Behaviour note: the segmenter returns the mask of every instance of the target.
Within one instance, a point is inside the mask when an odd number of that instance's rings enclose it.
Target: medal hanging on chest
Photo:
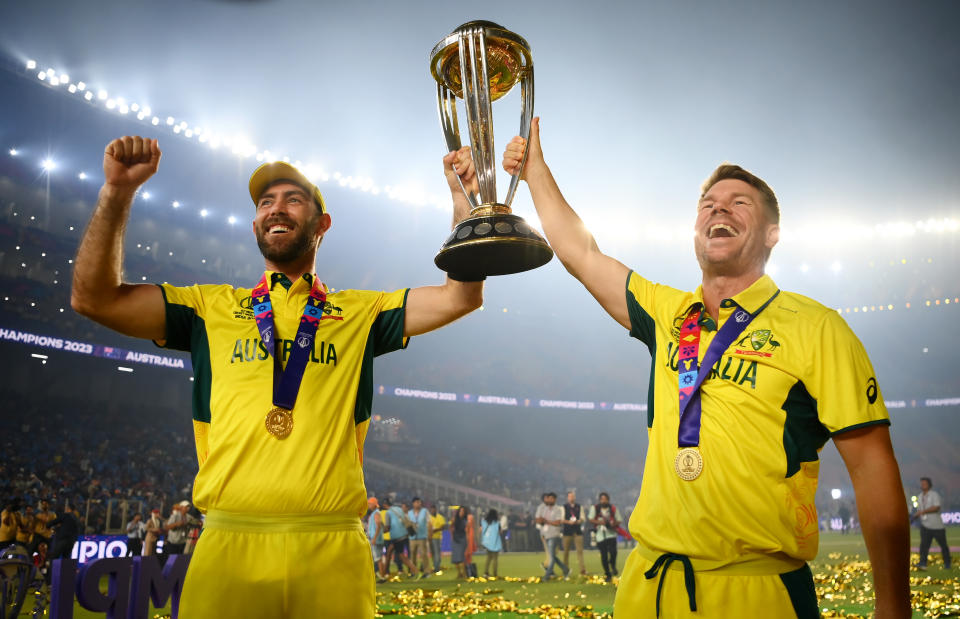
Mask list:
[[[704,356],[702,363],[698,362],[701,329],[700,322],[702,310],[699,304],[688,313],[681,327],[679,339],[678,364],[679,415],[678,440],[678,451],[674,463],[675,472],[684,481],[697,480],[704,468],[704,459],[699,447],[701,422],[701,385],[723,353],[753,320],[779,293],[779,289],[753,314],[739,307],[730,316],[714,337]]]
[[[265,348],[273,358],[273,408],[266,414],[265,425],[267,432],[280,440],[289,436],[293,428],[293,410],[309,357],[326,300],[326,294],[319,280],[315,277],[301,316],[298,329],[285,368],[282,361],[282,351],[277,340],[267,275],[265,273],[251,294],[252,305],[258,330]]]

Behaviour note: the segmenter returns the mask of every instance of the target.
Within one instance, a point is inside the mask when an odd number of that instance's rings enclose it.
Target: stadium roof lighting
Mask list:
[[[831,489],[831,497],[836,500],[841,498],[842,494],[841,490],[838,488],[835,488]]]
[[[61,73],[59,76],[61,83],[69,83],[70,79],[69,80],[69,75],[65,73]]]
[[[149,200],[151,197],[151,195],[149,191],[144,191],[142,194],[142,198],[145,200]]]
[[[39,359],[44,359],[42,360],[49,359],[47,355],[35,353],[31,353],[31,357]]]
[[[73,93],[77,92],[77,86],[73,84],[70,84],[68,88],[69,93]]]
[[[236,223],[237,222],[237,218],[235,216],[231,215],[228,218],[228,223],[232,225]]]
[[[86,88],[86,86],[85,82],[81,81],[76,84],[78,90],[83,92]]]
[[[46,80],[47,76],[47,74],[45,71],[41,71],[37,73],[37,78],[42,81]]]
[[[180,204],[180,202],[176,200],[175,199],[172,203],[172,207],[175,208],[179,208]]]
[[[841,271],[842,267],[841,263],[839,261],[835,261],[831,264],[830,268],[833,273],[838,273]]]
[[[116,106],[116,101],[113,99],[108,99],[106,103],[106,107],[109,109],[114,109]]]
[[[139,111],[140,107],[139,104],[135,103],[132,103],[130,106],[130,110],[135,112]]]
[[[200,216],[205,218],[206,217],[208,216],[209,212],[206,208],[200,210]]]
[[[160,120],[158,117],[154,116],[151,120],[151,124],[155,126],[157,126],[158,125]]]
[[[87,174],[85,172],[81,172],[77,175],[80,180],[84,180],[87,178]]]
[[[41,163],[41,167],[46,171],[51,171],[56,168],[56,164],[51,158],[45,158]]]
[[[27,70],[32,70],[36,68],[37,64],[35,60],[30,59],[26,61],[26,65],[25,65]]]
[[[172,116],[168,116],[166,120],[166,124],[169,126],[173,125],[174,123],[174,119]]]
[[[8,151],[11,156],[16,156],[20,153],[19,152],[16,148],[10,148],[9,151]]]
[[[93,96],[93,94],[91,91],[87,91],[84,95],[84,99],[88,101],[92,100]]]
[[[97,98],[102,101],[102,100],[106,100],[108,98],[108,94],[106,90],[100,89],[97,94]]]

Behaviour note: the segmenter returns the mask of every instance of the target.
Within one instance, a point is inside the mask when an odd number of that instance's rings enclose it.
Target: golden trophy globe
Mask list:
[[[505,95],[519,83],[521,90],[520,136],[529,140],[533,112],[534,88],[532,59],[529,46],[522,37],[492,22],[478,20],[463,24],[436,44],[430,55],[430,71],[436,81],[439,118],[448,151],[458,150],[461,145],[456,99],[463,99],[480,195],[463,190],[471,206],[470,216],[456,226],[435,257],[435,264],[444,271],[468,279],[521,272],[542,266],[551,260],[553,252],[540,233],[511,211],[510,205],[516,192],[526,155],[517,174],[512,176],[505,199],[498,202],[496,183],[496,156],[493,131],[492,103]]]

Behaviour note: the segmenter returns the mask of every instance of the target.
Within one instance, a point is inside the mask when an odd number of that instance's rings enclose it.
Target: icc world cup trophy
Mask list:
[[[430,54],[430,70],[437,83],[438,107],[440,122],[449,152],[462,148],[456,102],[459,97],[464,103],[472,153],[477,174],[480,196],[463,189],[471,205],[470,216],[456,226],[435,257],[435,264],[444,271],[471,277],[517,273],[539,267],[551,260],[553,252],[541,235],[520,217],[512,213],[510,206],[516,191],[525,158],[518,173],[513,175],[504,202],[497,199],[492,103],[505,95],[519,82],[521,90],[521,114],[519,135],[528,140],[533,116],[533,66],[529,45],[522,37],[492,22],[471,20],[438,42]]]

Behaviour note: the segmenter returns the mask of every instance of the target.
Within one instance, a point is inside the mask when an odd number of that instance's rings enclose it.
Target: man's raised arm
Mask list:
[[[522,177],[527,183],[547,239],[555,253],[569,273],[579,280],[615,320],[628,329],[631,325],[626,302],[625,286],[629,269],[618,261],[602,253],[599,249],[594,238],[576,213],[565,200],[544,159],[539,136],[539,118],[534,118],[531,127],[529,150]],[[506,148],[503,165],[507,173],[515,174],[522,161],[525,142],[521,137],[514,137]]]
[[[130,336],[159,340],[165,339],[165,306],[160,288],[151,284],[127,284],[122,281],[124,241],[125,230],[133,200],[139,187],[157,171],[161,154],[156,139],[126,136],[111,142],[106,148],[103,162],[104,180],[94,212],[81,242],[74,265],[71,305],[75,311],[105,326]]]
[[[441,327],[478,308],[482,303],[483,281],[460,281],[452,279],[448,276],[444,284],[439,286],[426,286],[410,290],[407,298],[405,315],[404,336],[408,337],[428,332]],[[470,206],[457,178],[459,176],[466,188],[478,191],[476,174],[469,147],[465,146],[459,150],[448,153],[443,159],[444,171],[453,198],[453,226],[469,216]]]

